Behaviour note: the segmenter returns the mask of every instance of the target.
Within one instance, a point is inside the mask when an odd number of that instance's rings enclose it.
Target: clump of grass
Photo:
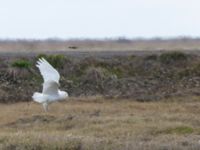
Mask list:
[[[187,60],[187,55],[181,52],[175,51],[171,52],[168,52],[161,54],[159,58],[161,63],[168,64],[178,61],[183,61]]]
[[[26,68],[27,69],[31,67],[32,65],[30,61],[22,59],[18,60],[17,60],[13,62],[12,62],[11,66],[13,67],[20,68]]]
[[[150,55],[149,55],[145,57],[145,60],[157,60],[158,58],[158,56],[154,54]]]
[[[122,69],[118,67],[112,67],[114,68],[109,68],[108,70],[111,74],[115,75],[119,78],[122,78],[123,77],[123,73],[124,73]]]
[[[74,74],[79,77],[80,77],[86,73],[89,68],[96,68],[100,67],[98,68],[103,68],[107,70],[109,66],[108,65],[106,62],[96,59],[92,57],[88,57],[82,60],[78,63],[75,65],[74,70]]]
[[[13,60],[10,64],[9,62],[9,66],[6,71],[7,80],[16,82],[20,80],[26,80],[33,79],[34,75],[34,72],[31,67],[32,67],[32,64],[30,60],[26,59],[16,59],[18,60]]]
[[[97,92],[99,93],[103,93],[104,89],[104,84],[107,79],[113,75],[107,70],[105,68],[97,67],[89,66],[91,67],[89,67],[85,70],[83,75],[79,79],[81,84],[79,85],[84,85],[84,91],[90,91],[85,93],[86,96],[89,92],[92,91],[91,93],[93,94]]]
[[[96,82],[100,82],[106,79],[110,74],[110,72],[104,68],[98,67],[89,67],[85,72],[85,76],[87,79],[87,80],[92,82],[92,83]]]
[[[128,55],[128,60],[132,60],[135,59],[136,56],[134,55],[130,55],[129,57]]]
[[[195,65],[192,67],[191,67],[190,71],[191,73],[199,76],[200,74],[200,63],[199,63]]]
[[[190,67],[188,67],[183,69],[178,72],[178,77],[181,78],[191,76],[199,76],[200,74],[200,63],[193,65]]]
[[[39,54],[37,57],[37,59],[42,58],[46,59],[53,67],[62,69],[64,65],[67,60],[67,59],[64,55],[60,54],[53,55]]]
[[[190,134],[194,132],[194,129],[190,127],[186,126],[177,126],[179,127],[169,128],[165,129],[165,130],[159,132],[161,133],[164,134],[162,133],[167,134]]]
[[[107,75],[115,75],[119,78],[122,78],[124,76],[125,70],[122,65],[119,59],[114,60],[110,61],[106,60],[96,59],[92,57],[88,57],[86,58],[81,61],[74,67],[76,71],[75,72],[76,75],[80,77],[81,76],[85,74],[88,70],[89,69],[90,71],[90,68],[102,68],[100,69],[105,71]]]
[[[180,79],[191,75],[191,69],[187,68],[182,70],[178,72],[177,73],[177,77],[180,78]]]

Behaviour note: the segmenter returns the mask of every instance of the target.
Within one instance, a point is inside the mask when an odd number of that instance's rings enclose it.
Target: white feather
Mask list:
[[[45,102],[47,97],[46,97],[41,93],[35,92],[32,97],[34,100],[35,101],[39,103],[41,103]]]
[[[49,110],[48,109],[48,104],[55,101],[62,100],[68,97],[68,93],[64,91],[60,91],[58,87],[59,87],[59,82],[60,76],[57,70],[52,67],[44,58],[42,58],[38,60],[36,65],[39,69],[42,76],[44,80],[43,86],[43,90],[42,93],[35,92],[32,97],[34,101],[39,102],[37,103],[42,103],[45,111]]]
[[[53,81],[47,81],[43,83],[43,89],[42,93],[45,94],[54,96],[52,95],[58,95],[58,88],[59,84],[57,82]]]
[[[38,61],[36,66],[38,67],[42,76],[43,76],[44,82],[50,81],[54,81],[58,83],[59,83],[60,76],[57,70],[52,67],[44,58],[40,58],[42,59],[38,59],[40,60]]]

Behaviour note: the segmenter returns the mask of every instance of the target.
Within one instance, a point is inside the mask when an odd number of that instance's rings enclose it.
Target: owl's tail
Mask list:
[[[44,103],[46,101],[46,97],[41,93],[35,92],[32,97],[34,101],[38,102],[39,103]]]

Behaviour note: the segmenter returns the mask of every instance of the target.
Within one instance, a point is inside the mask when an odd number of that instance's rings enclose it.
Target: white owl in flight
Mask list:
[[[36,66],[38,67],[42,76],[44,80],[42,93],[36,92],[34,93],[32,97],[34,101],[35,101],[42,104],[45,111],[48,111],[48,104],[53,102],[63,100],[67,98],[68,97],[68,93],[64,91],[60,91],[59,88],[59,82],[60,76],[57,70],[50,65],[44,58],[40,58],[37,62]]]

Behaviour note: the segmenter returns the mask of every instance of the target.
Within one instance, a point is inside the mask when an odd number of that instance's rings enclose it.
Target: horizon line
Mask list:
[[[77,37],[65,38],[57,37],[41,38],[0,38],[0,41],[87,41],[85,40],[94,41],[109,41],[124,40],[128,40],[132,41],[137,40],[172,40],[189,39],[200,39],[200,36],[189,36],[182,35],[178,36],[160,36],[144,37],[132,37],[132,38],[124,36],[108,37],[97,38],[97,37],[92,38],[86,37]]]

